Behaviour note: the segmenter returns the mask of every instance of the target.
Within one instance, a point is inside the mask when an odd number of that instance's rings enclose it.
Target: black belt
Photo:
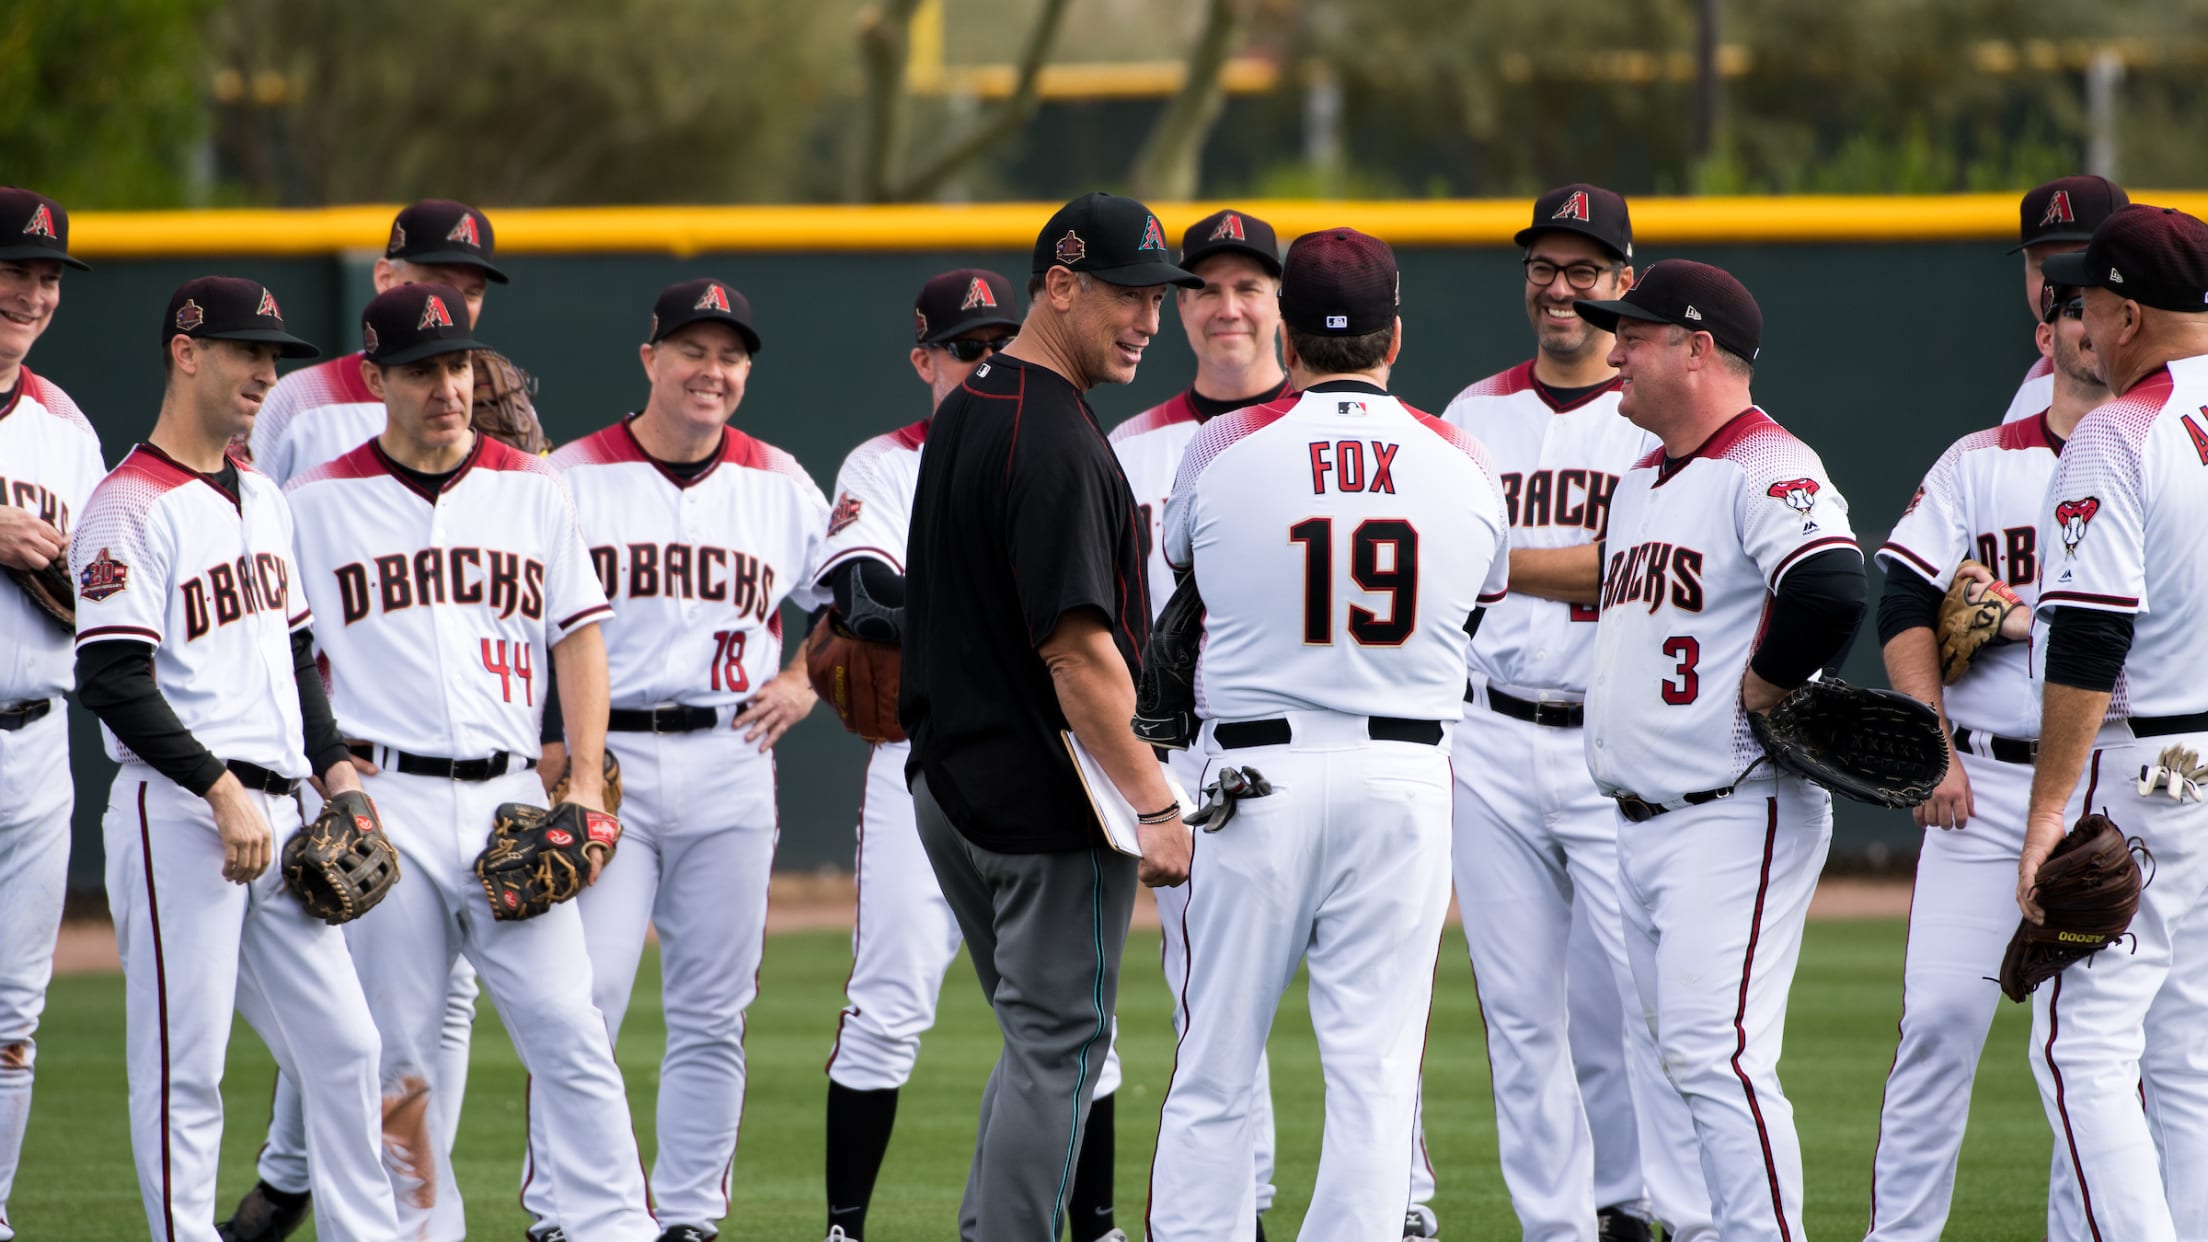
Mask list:
[[[1987,751],[1995,761],[2018,765],[2031,765],[2036,761],[2037,742],[1975,732],[1966,728],[1958,727],[1953,730],[1954,743],[1958,750],[1969,751],[1974,741],[1985,743]]]
[[[246,788],[269,794],[284,796],[293,795],[301,782],[285,777],[269,769],[241,760],[229,760],[224,765]]]
[[[1640,823],[1677,809],[1709,803],[1728,797],[1735,791],[1733,785],[1722,788],[1693,792],[1663,803],[1651,802],[1630,794],[1612,795],[1621,813],[1629,822]]]
[[[49,714],[53,707],[53,699],[43,699],[16,704],[0,710],[0,731],[16,731]]]
[[[719,718],[716,710],[708,707],[676,705],[649,709],[614,709],[609,712],[607,729],[614,731],[662,734],[679,734],[709,729],[716,726]]]
[[[2208,732],[2208,712],[2178,716],[2160,717],[2131,717],[2129,723],[2134,736],[2144,738],[2196,732]]]
[[[500,751],[487,758],[460,760],[416,755],[391,748],[380,748],[386,751],[386,757],[393,761],[378,765],[405,774],[469,782],[482,782],[502,777],[510,771],[524,771],[536,768],[538,762]],[[352,754],[375,763],[378,747],[363,744],[351,746]]]
[[[1488,687],[1487,702],[1492,710],[1508,717],[1548,727],[1574,728],[1583,727],[1585,710],[1583,703],[1548,702],[1527,700]],[[1464,696],[1465,702],[1478,703],[1478,691],[1468,682]]]
[[[1223,750],[1290,744],[1293,739],[1293,730],[1287,718],[1222,723],[1214,726],[1212,738]],[[1367,718],[1367,731],[1370,739],[1435,745],[1441,743],[1444,733],[1442,724],[1436,721],[1374,716]]]

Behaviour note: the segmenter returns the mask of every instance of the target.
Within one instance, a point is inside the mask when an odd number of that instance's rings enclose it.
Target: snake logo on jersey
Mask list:
[[[1768,486],[1767,495],[1781,500],[1803,517],[1803,534],[1811,533],[1817,529],[1817,524],[1812,514],[1820,484],[1816,480],[1806,477],[1781,481]]]
[[[201,638],[216,628],[266,610],[289,615],[289,567],[282,559],[265,551],[214,565],[205,572],[185,581],[180,588],[185,613],[187,642]]]
[[[619,548],[603,544],[590,548],[591,561],[609,598],[666,598],[731,604],[737,616],[766,623],[778,601],[775,569],[759,557],[724,547],[676,542],[638,542]]]
[[[2068,559],[2075,557],[2078,546],[2084,537],[2087,525],[2098,512],[2101,502],[2095,497],[2086,497],[2081,499],[2060,501],[2055,507],[2054,518]]]
[[[415,607],[450,604],[466,606],[482,605],[501,620],[519,614],[533,621],[543,616],[545,566],[542,560],[513,552],[465,546],[450,548],[427,547],[410,554],[387,554],[342,565],[333,570],[339,590],[344,624],[351,625],[378,611],[387,614]]]

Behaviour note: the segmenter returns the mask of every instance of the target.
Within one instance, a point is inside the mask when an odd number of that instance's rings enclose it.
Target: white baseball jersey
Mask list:
[[[1534,381],[1530,361],[1465,388],[1448,406],[1442,418],[1474,435],[1487,449],[1497,468],[1514,548],[1563,548],[1598,542],[1604,538],[1611,500],[1620,476],[1660,442],[1618,413],[1619,387],[1616,381],[1568,406],[1556,406]],[[1600,610],[1514,592],[1490,608],[1471,647],[1470,672],[1475,679],[1505,688],[1584,695]]]
[[[2203,532],[2208,532],[2208,354],[2174,360],[2123,395],[2089,412],[2074,431],[2057,465],[2040,518],[2042,577],[2037,608],[2080,607],[2135,615],[2134,638],[2110,708],[2112,716],[2163,717],[2208,712],[2208,684],[2194,658],[2203,617],[2208,617],[2208,558],[2198,554]],[[2043,672],[2046,644],[2039,643],[2035,655]]]
[[[2061,447],[2042,416],[1968,434],[1947,449],[1930,470],[1877,555],[1887,572],[1911,571],[1944,593],[1962,559],[1977,558],[2030,604],[2037,598],[2041,547],[2037,526]],[[2039,726],[2039,687],[2032,679],[2028,644],[1991,645],[1979,651],[1965,675],[1942,694],[1946,713],[1955,726],[2012,738],[2036,739]]]
[[[1140,535],[1144,541],[1148,594],[1154,608],[1160,611],[1176,587],[1173,572],[1164,555],[1162,533],[1166,505],[1186,448],[1204,422],[1185,389],[1168,400],[1119,424],[1107,436],[1137,502]],[[1274,400],[1291,395],[1285,384]]]
[[[912,503],[925,437],[932,419],[924,419],[862,442],[848,454],[835,479],[836,499],[827,519],[816,582],[845,561],[863,558],[879,559],[902,575]]]
[[[22,367],[13,401],[0,404],[0,502],[34,513],[66,537],[106,470],[96,432],[71,398],[57,386]],[[0,634],[10,635],[9,651],[0,654],[0,707],[57,696],[74,685],[70,638],[5,575],[0,577]]]
[[[1762,630],[1770,599],[1793,564],[1826,548],[1855,548],[1845,499],[1833,486],[1817,454],[1754,406],[1732,419],[1683,460],[1668,461],[1660,448],[1633,465],[1612,499],[1593,684],[1588,691],[1585,739],[1590,770],[1602,791],[1660,802],[1733,784],[1760,754],[1740,701],[1740,684]]]
[[[303,368],[283,376],[265,398],[249,439],[254,465],[282,486],[306,471],[338,457],[380,434],[386,426],[385,404],[369,391],[361,375],[362,355],[356,351]]]
[[[290,633],[310,623],[309,601],[294,589],[293,519],[276,484],[241,464],[235,495],[148,444],[138,444],[91,494],[72,544],[71,566],[78,590],[76,644],[123,640],[153,644],[155,682],[182,725],[217,758],[249,762],[294,779],[309,775]],[[103,724],[106,752],[119,763],[137,760]]]
[[[1461,714],[1466,620],[1475,608],[1498,602],[1507,590],[1507,525],[1493,467],[1476,438],[1366,386],[1305,393],[1210,420],[1191,440],[1167,505],[1163,547],[1172,565],[1193,566],[1208,607],[1195,683],[1198,714],[1228,720],[1272,717],[1289,710],[1315,709],[1360,715],[1455,721]]]
[[[286,489],[295,515],[304,594],[323,616],[315,637],[328,659],[332,710],[344,734],[421,755],[466,760],[501,752],[537,757],[550,647],[574,631],[612,615],[578,530],[573,503],[549,465],[487,436],[480,436],[461,467],[434,496],[417,491],[373,440],[299,476]]]
[[[2015,422],[2032,418],[2051,407],[2053,391],[2053,370],[2051,360],[2043,355],[2028,369],[2003,418],[2004,423]]]
[[[719,459],[700,474],[684,480],[649,458],[624,420],[560,449],[550,460],[575,498],[598,587],[620,604],[620,621],[607,629],[612,705],[627,710],[674,704],[721,708],[740,703],[781,669],[780,604],[786,595],[808,610],[822,601],[813,588],[828,512],[826,498],[792,456],[733,428],[725,429]]]

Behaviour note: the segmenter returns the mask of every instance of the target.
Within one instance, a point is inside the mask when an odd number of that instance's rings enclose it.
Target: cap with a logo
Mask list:
[[[1539,234],[1550,231],[1566,231],[1588,236],[1604,246],[1619,260],[1629,261],[1633,254],[1631,221],[1625,198],[1614,192],[1588,183],[1575,183],[1550,190],[1536,199],[1531,225],[1514,235],[1514,244],[1524,248]]]
[[[942,273],[926,281],[915,300],[913,313],[916,344],[939,344],[978,328],[992,326],[1020,327],[1022,322],[1015,311],[1014,291],[1007,277],[987,269],[964,268]]]
[[[727,282],[712,278],[700,278],[670,285],[659,295],[654,307],[648,341],[655,344],[682,328],[701,321],[715,321],[730,324],[744,340],[749,353],[756,355],[761,349],[761,339],[752,322],[752,312],[747,299]]]
[[[2084,250],[2048,257],[2043,269],[2047,283],[2072,288],[2102,287],[2142,305],[2167,311],[2196,313],[2208,311],[2208,223],[2176,209],[2133,204],[2119,208],[2096,229]]]
[[[1113,284],[1132,287],[1170,285],[1199,288],[1202,280],[1171,261],[1164,234],[1154,213],[1135,199],[1094,191],[1075,199],[1054,213],[1038,235],[1033,254],[1032,274],[1041,274],[1059,265]]]
[[[209,276],[186,282],[173,293],[164,319],[163,348],[177,334],[201,340],[225,340],[279,345],[280,356],[294,359],[318,357],[318,347],[287,332],[275,296],[258,282],[237,277]]]
[[[1333,228],[1301,236],[1290,247],[1284,265],[1280,301],[1282,322],[1292,330],[1313,335],[1358,336],[1392,328],[1397,318],[1401,279],[1393,251],[1384,241],[1349,228]]]
[[[428,283],[395,287],[376,296],[364,310],[362,318],[363,357],[378,366],[403,365],[446,354],[489,348],[473,338],[463,295],[448,285]]]
[[[1206,216],[1185,230],[1181,240],[1180,266],[1191,270],[1203,259],[1219,253],[1239,253],[1252,257],[1274,276],[1279,277],[1283,270],[1273,226],[1262,219],[1230,208]]]
[[[2028,190],[2020,201],[2020,242],[2006,252],[2012,254],[2043,242],[2087,242],[2101,223],[2130,201],[2126,192],[2110,180],[2095,174],[2059,178]]]
[[[424,264],[451,264],[477,267],[492,281],[507,284],[510,278],[492,263],[495,241],[492,226],[482,211],[453,200],[423,199],[401,210],[394,221],[384,257]]]
[[[49,259],[82,270],[89,270],[89,265],[67,253],[68,214],[57,201],[27,189],[0,186],[0,259],[17,260]]]
[[[1574,307],[1580,316],[1602,330],[1614,332],[1621,317],[1647,322],[1672,324],[1694,331],[1709,332],[1717,345],[1752,363],[1758,356],[1763,320],[1757,301],[1739,281],[1723,269],[1690,260],[1668,259],[1653,263],[1620,300],[1575,300]]]

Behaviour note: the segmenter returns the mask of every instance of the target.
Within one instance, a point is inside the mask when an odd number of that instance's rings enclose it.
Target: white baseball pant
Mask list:
[[[44,1007],[65,899],[74,791],[69,772],[67,712],[58,701],[46,716],[14,731],[0,731],[0,789],[8,790],[9,804],[0,807],[0,1242],[15,1237],[6,1210],[30,1116],[37,1049],[35,1032]]]

